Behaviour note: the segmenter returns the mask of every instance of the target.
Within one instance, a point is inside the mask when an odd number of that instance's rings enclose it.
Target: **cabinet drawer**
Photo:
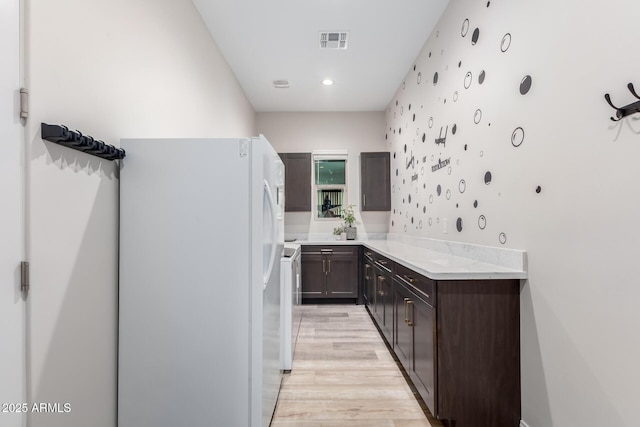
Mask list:
[[[436,301],[435,294],[436,290],[435,281],[427,278],[400,264],[396,263],[395,265],[396,277],[399,281],[417,290],[426,301],[428,303],[432,306],[436,306]]]
[[[379,254],[374,252],[373,254],[374,256],[374,261],[377,267],[381,269],[390,273],[392,272],[393,266],[393,262],[389,259]]]
[[[372,262],[374,262],[374,252],[367,248],[363,248],[363,253],[365,258]]]

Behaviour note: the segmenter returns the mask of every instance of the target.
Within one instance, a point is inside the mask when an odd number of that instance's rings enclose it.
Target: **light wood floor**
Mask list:
[[[271,427],[427,427],[431,425],[363,306],[349,305],[305,305],[291,374],[285,374]]]

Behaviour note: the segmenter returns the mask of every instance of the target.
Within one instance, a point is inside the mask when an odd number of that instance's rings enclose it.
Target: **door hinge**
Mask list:
[[[27,89],[25,88],[21,88],[20,91],[20,118],[25,119],[27,119],[29,115],[29,93]]]
[[[29,262],[23,261],[21,263],[21,291],[25,293],[29,291],[30,286],[29,273]]]

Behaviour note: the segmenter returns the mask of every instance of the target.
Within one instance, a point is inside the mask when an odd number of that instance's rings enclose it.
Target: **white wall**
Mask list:
[[[640,239],[638,184],[640,180],[640,114],[615,124],[608,119],[614,112],[602,97],[610,92],[614,103],[625,105],[637,101],[625,87],[630,81],[640,88],[637,25],[640,3],[618,0],[606,4],[578,1],[491,1],[453,0],[390,104],[387,113],[387,130],[396,159],[392,164],[393,182],[391,232],[527,250],[530,276],[521,294],[522,367],[522,415],[530,427],[600,426],[637,426],[637,386],[640,382],[640,341],[638,337],[640,289],[636,273],[637,243]],[[520,83],[528,74],[532,79],[531,91],[521,96]],[[441,128],[449,129],[446,144],[435,144]],[[501,49],[504,34],[511,33],[511,45],[504,53]],[[511,135],[520,126],[526,134],[522,143]],[[451,165],[435,171],[431,167],[449,158]],[[412,152],[417,161],[416,168],[405,169]],[[480,35],[475,45],[471,41],[476,27]],[[469,19],[468,33],[464,36],[464,20]],[[485,184],[486,172],[491,172],[491,183]],[[448,234],[443,233],[445,218],[448,222]],[[485,78],[482,85],[478,79],[483,69]],[[464,82],[469,71],[473,78]]]
[[[64,124],[117,146],[121,137],[207,137],[248,136],[254,134],[255,114],[190,0],[99,0],[88,2],[73,0],[30,0],[28,4],[29,42],[29,81],[32,115],[29,121],[28,151],[30,174],[29,249],[32,268],[32,290],[29,300],[30,320],[30,399],[35,402],[71,403],[71,414],[31,414],[31,426],[116,426],[117,263],[118,257],[118,165],[41,140],[38,131],[41,122]]]
[[[334,113],[318,112],[297,113],[284,112],[282,113],[257,113],[256,118],[256,127],[258,132],[265,135],[279,153],[311,152],[317,150],[348,150],[348,184],[347,195],[349,204],[353,204],[356,211],[358,238],[365,238],[371,233],[386,233],[389,214],[388,212],[360,212],[359,200],[360,188],[360,152],[389,151],[389,145],[384,137],[384,112],[338,112]],[[289,237],[317,233],[330,235],[335,227],[339,225],[340,221],[314,220],[312,213],[302,212],[288,212],[285,217],[285,232]]]
[[[2,152],[0,156],[0,313],[0,404],[18,404],[25,401],[24,375],[25,375],[24,350],[25,306],[20,290],[20,272],[19,268],[23,250],[22,243],[22,170],[21,165],[22,145],[18,93],[20,86],[19,72],[20,68],[19,43],[19,0],[2,1],[0,8],[0,57],[2,61],[0,68],[0,132],[2,143]],[[2,406],[0,410],[0,424],[4,427],[22,427],[24,415],[14,408]]]

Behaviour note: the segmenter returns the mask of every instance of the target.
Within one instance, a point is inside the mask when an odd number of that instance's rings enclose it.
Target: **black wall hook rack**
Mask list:
[[[639,100],[623,107],[617,107],[612,103],[609,93],[605,94],[604,97],[607,102],[612,108],[616,110],[616,118],[610,117],[611,121],[619,121],[625,117],[635,113],[640,113],[640,96],[636,92],[633,83],[628,83],[627,87],[633,96]]]
[[[52,125],[41,122],[41,137],[46,140],[52,142],[108,160],[114,160],[123,159],[126,155],[125,150],[107,144],[100,140],[95,139],[76,130],[69,130],[65,125]]]

